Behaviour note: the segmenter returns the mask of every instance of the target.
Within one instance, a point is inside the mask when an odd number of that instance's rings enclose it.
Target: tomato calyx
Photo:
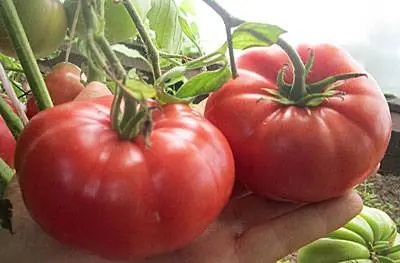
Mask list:
[[[136,137],[142,135],[144,138],[146,148],[150,146],[150,136],[153,126],[152,115],[152,111],[159,108],[158,106],[153,106],[147,99],[139,100],[134,98],[132,94],[126,92],[122,89],[118,89],[112,103],[111,110],[111,117],[112,127],[118,134],[121,140],[131,140]]]
[[[293,82],[288,84],[285,80],[285,72],[289,69],[289,65],[286,64],[279,70],[276,81],[278,89],[263,88],[269,94],[262,99],[268,99],[287,106],[310,107],[317,107],[326,99],[332,97],[338,97],[343,99],[343,97],[346,93],[336,89],[340,86],[344,84],[346,80],[361,77],[367,77],[367,74],[363,73],[348,73],[329,76],[322,80],[314,83],[306,83],[306,79],[312,68],[315,56],[312,49],[309,50],[310,55],[305,65],[297,53],[286,41],[279,39],[277,43],[288,55],[293,68]]]
[[[388,256],[393,253],[396,253],[400,251],[400,245],[391,246],[393,245],[391,241],[385,240],[381,240],[376,242],[372,245],[371,243],[369,248],[371,252],[370,253],[370,259],[374,262],[386,262],[386,261],[381,261],[381,259],[385,259],[388,262],[392,262],[389,260],[391,260]],[[392,233],[388,236],[392,236],[397,234],[397,230],[398,229],[394,228]]]

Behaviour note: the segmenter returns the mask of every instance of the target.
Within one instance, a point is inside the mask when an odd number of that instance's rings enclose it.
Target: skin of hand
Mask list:
[[[203,234],[186,247],[171,253],[145,259],[126,262],[122,263],[265,263],[274,262],[307,244],[339,228],[360,212],[362,208],[362,200],[356,193],[350,192],[341,197],[314,204],[298,204],[270,201],[242,191],[238,190],[234,196],[217,219],[213,222]],[[11,200],[14,207],[14,214],[13,223],[15,235],[11,236],[7,231],[0,230],[0,262],[15,263],[111,263],[109,261],[63,246],[44,233],[31,218],[24,205],[16,179],[8,189],[7,197]],[[84,89],[78,99],[86,99],[110,94],[106,87],[92,86]],[[201,112],[203,103],[196,108]],[[238,183],[236,189],[241,189]]]

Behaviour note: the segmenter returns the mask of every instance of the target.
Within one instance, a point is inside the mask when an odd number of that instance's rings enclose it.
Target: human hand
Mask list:
[[[213,222],[203,234],[186,247],[175,252],[145,259],[123,263],[244,263],[273,262],[340,227],[361,211],[362,205],[361,198],[356,194],[350,192],[342,197],[315,204],[297,204],[277,202],[264,199],[251,194],[236,196],[232,198],[218,218]],[[2,262],[13,263],[108,263],[109,261],[62,246],[42,231],[31,218],[24,205],[17,182],[13,182],[7,194],[14,206],[14,216],[13,223],[16,234],[12,237],[5,231],[0,231],[0,257]],[[91,88],[86,87],[78,99],[85,99],[109,94],[108,90],[103,90],[99,87]]]
[[[275,202],[251,195],[232,199],[218,218],[202,235],[188,246],[172,253],[152,258],[123,263],[256,263],[272,263],[288,254],[342,226],[354,216],[359,213],[362,207],[362,201],[356,193],[349,193],[342,197],[319,203],[306,205]],[[9,196],[14,206],[14,228],[16,232],[15,236],[11,236],[5,231],[0,231],[0,256],[2,262],[13,263],[109,263],[110,261],[67,248],[59,244],[44,233],[30,217],[24,205],[16,181],[10,189]]]

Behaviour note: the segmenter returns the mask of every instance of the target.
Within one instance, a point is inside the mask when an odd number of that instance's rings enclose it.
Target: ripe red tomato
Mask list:
[[[109,89],[104,83],[96,81],[92,81],[73,99],[76,101],[86,100],[91,99],[97,97],[107,96],[112,95],[112,93]]]
[[[14,166],[14,155],[16,144],[14,137],[8,127],[3,118],[0,115],[0,158],[4,160],[9,166],[13,168]],[[6,99],[7,102],[11,105],[12,105],[10,100]]]
[[[13,0],[20,19],[23,26],[29,42],[36,57],[44,57],[49,55],[59,47],[63,41],[67,31],[67,18],[65,10],[60,0]],[[0,52],[10,56],[16,56],[13,46],[1,16],[0,17]]]
[[[389,141],[392,124],[388,105],[380,89],[372,77],[361,77],[348,80],[336,89],[346,93],[342,98],[336,97],[327,98],[318,107],[285,106],[266,98],[265,88],[278,90],[276,83],[278,71],[289,61],[287,55],[278,46],[248,49],[238,59],[239,77],[226,83],[223,87],[209,97],[205,111],[205,117],[221,130],[230,143],[235,159],[237,178],[248,186],[251,190],[260,195],[279,200],[315,202],[341,195],[366,178],[377,166],[383,157]],[[313,46],[302,44],[297,50],[304,63],[308,60],[310,48],[314,50],[315,58],[311,72],[307,79],[307,83],[313,83],[332,75],[365,71],[350,55],[340,48],[332,45],[322,44]],[[292,75],[287,73],[287,81],[291,83]]]
[[[81,79],[81,72],[80,68],[75,65],[71,63],[59,63],[53,67],[51,71],[46,75],[45,80],[46,85],[51,97],[54,104],[57,105],[71,101],[83,90],[84,86],[80,81]],[[34,98],[35,97],[30,97],[27,102],[27,114],[28,118],[31,118],[39,112],[39,109]]]
[[[131,259],[174,250],[185,246],[204,231],[220,212],[229,198],[234,180],[233,156],[227,141],[217,129],[201,116],[185,105],[173,104],[154,111],[154,128],[150,137],[152,144],[147,150],[142,137],[130,141],[122,140],[112,128],[109,114],[112,95],[91,100],[67,103],[44,111],[31,120],[24,130],[18,141],[16,153],[16,167],[22,192],[26,205],[32,216],[44,230],[57,240],[73,247],[86,250],[109,259]]]

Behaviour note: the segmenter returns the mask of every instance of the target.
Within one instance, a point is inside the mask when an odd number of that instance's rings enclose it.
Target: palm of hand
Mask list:
[[[362,207],[362,200],[357,194],[349,193],[342,197],[316,204],[307,205],[284,203],[271,201],[252,195],[232,198],[221,214],[209,227],[203,234],[188,246],[172,253],[150,258],[126,263],[262,263],[272,263],[312,241],[319,238],[340,227],[361,211]],[[35,223],[30,216],[24,205],[18,185],[15,181],[9,188],[8,198],[12,201],[14,214],[13,223],[16,232],[15,236],[11,236],[5,231],[0,231],[0,254],[1,262],[16,263],[28,262],[37,263],[111,263],[109,261],[62,246],[45,234]],[[103,88],[94,86],[88,86],[83,90],[79,100],[102,96],[111,94],[105,86]],[[203,113],[205,101],[196,107]]]
[[[172,253],[150,258],[126,263],[241,263],[274,262],[310,242],[325,235],[343,225],[361,210],[362,202],[359,196],[352,192],[342,197],[317,204],[305,205],[275,202],[267,200],[251,195],[232,199],[216,221],[197,239],[188,246]],[[62,263],[108,263],[109,261],[67,248],[59,244],[43,233],[30,217],[24,205],[18,188],[13,186],[9,196],[14,205],[14,225],[16,232],[16,236],[11,236],[5,231],[0,231],[0,256],[4,262],[17,263],[21,262]]]

